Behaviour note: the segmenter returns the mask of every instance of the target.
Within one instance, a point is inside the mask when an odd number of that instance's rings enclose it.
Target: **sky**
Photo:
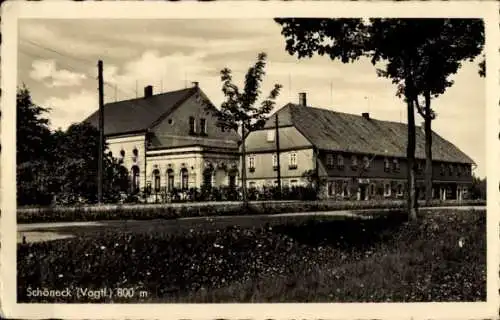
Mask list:
[[[378,77],[374,67],[367,59],[345,64],[319,56],[300,60],[285,51],[285,42],[279,25],[269,19],[187,20],[121,20],[117,19],[99,20],[31,19],[19,21],[18,84],[25,84],[31,92],[34,103],[51,109],[49,116],[52,128],[66,128],[71,124],[82,120],[98,109],[97,60],[103,60],[105,102],[142,97],[144,85],[152,85],[155,93],[182,89],[196,81],[214,104],[219,105],[224,99],[221,89],[220,71],[226,67],[232,70],[235,82],[242,86],[245,72],[255,63],[258,53],[266,52],[268,57],[262,94],[267,95],[276,82],[283,86],[275,108],[279,108],[289,102],[298,102],[298,92],[306,92],[308,105],[355,114],[369,112],[372,118],[402,122],[407,122],[404,102],[395,96],[396,88],[388,79]],[[474,172],[481,177],[486,176],[485,119],[486,106],[485,79],[478,76],[478,60],[464,63],[458,73],[452,77],[454,85],[431,103],[438,116],[433,122],[433,130],[468,154],[478,165]],[[415,122],[419,125],[423,121],[418,115]]]

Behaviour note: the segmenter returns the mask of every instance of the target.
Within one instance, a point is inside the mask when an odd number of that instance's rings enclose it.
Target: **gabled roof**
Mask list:
[[[343,152],[382,155],[405,158],[407,145],[407,125],[403,123],[384,121],[346,113],[289,103],[278,111],[279,126],[295,126],[317,149]],[[433,160],[440,161],[464,163],[470,164],[475,163],[472,159],[450,142],[433,132],[433,139],[432,146]],[[416,150],[415,154],[417,159],[425,159],[425,133],[421,127],[416,127]],[[266,122],[264,129],[275,127],[274,116]]]
[[[144,97],[104,104],[104,134],[108,135],[127,134],[125,133],[144,131],[152,126],[156,121],[170,113],[178,106],[188,99],[189,97],[198,92],[199,88],[194,87],[190,88],[158,94],[145,98]],[[99,123],[99,114],[98,110],[83,121],[88,122],[97,127]]]

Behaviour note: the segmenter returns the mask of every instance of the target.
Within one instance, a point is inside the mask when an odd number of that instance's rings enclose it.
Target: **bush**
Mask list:
[[[248,208],[244,208],[241,202],[223,203],[214,202],[210,204],[204,203],[194,203],[148,204],[128,204],[95,206],[91,205],[79,205],[70,207],[60,206],[37,208],[17,208],[17,223],[77,221],[119,220],[134,219],[140,220],[163,219],[173,219],[181,217],[206,216],[226,216],[250,214],[268,214],[323,211],[344,210],[389,209],[399,209],[407,207],[405,201],[384,200],[380,201],[373,200],[371,201],[279,201],[255,202],[250,202]],[[483,201],[464,201],[460,202],[454,201],[433,201],[432,206],[482,205],[486,203]],[[422,207],[425,202],[421,202]]]

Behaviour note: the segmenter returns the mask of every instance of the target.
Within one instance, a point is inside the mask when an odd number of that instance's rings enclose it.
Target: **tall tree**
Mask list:
[[[482,52],[484,44],[484,26],[482,20],[476,19],[435,19],[424,26],[423,32],[428,35],[426,41],[421,44],[420,51],[421,59],[416,71],[416,85],[418,93],[424,99],[422,104],[416,98],[415,103],[418,112],[424,120],[425,134],[425,152],[426,156],[425,179],[426,192],[425,197],[427,204],[432,200],[432,121],[438,116],[431,107],[431,99],[437,97],[445,92],[447,88],[451,87],[454,83],[450,76],[457,73],[461,66],[463,61],[472,61]],[[480,62],[480,76],[485,70],[485,65]]]
[[[444,50],[447,54],[451,53],[453,58],[441,68],[445,75],[437,78],[444,83],[454,66],[458,69],[460,60],[470,57],[466,54],[458,55],[453,52],[457,44],[447,40],[462,32],[467,41],[474,37],[474,32],[470,32],[468,22],[476,20],[459,20],[459,30],[454,30],[450,19],[343,19],[305,19],[287,18],[274,20],[282,26],[282,34],[286,40],[286,50],[292,55],[297,54],[298,58],[311,57],[316,54],[329,56],[333,60],[339,60],[344,63],[353,62],[362,57],[369,58],[377,70],[378,75],[389,78],[397,85],[397,94],[404,97],[406,105],[408,118],[408,139],[407,150],[408,172],[408,211],[410,220],[416,220],[417,212],[417,202],[415,190],[415,106],[419,111],[418,96],[423,90],[424,77],[421,70],[427,70],[429,75],[435,76],[434,70],[429,70],[428,56],[430,51],[436,57],[440,57]],[[439,91],[437,87],[431,87],[429,93],[434,94]],[[440,25],[447,25],[444,29],[435,27]],[[432,113],[428,112],[430,121]],[[430,111],[430,98],[428,106]],[[443,91],[449,86],[444,86]]]
[[[29,204],[44,203],[50,202],[50,198],[45,195],[50,183],[48,179],[50,170],[49,167],[50,160],[53,156],[51,134],[49,127],[49,120],[45,117],[49,109],[36,105],[32,100],[31,94],[28,88],[24,85],[17,89],[16,110],[17,114],[16,121],[16,133],[17,137],[16,146],[16,156],[17,166],[16,170],[17,182],[17,200],[19,205]]]
[[[235,130],[241,132],[242,137],[241,146],[241,174],[243,201],[246,206],[247,202],[246,167],[246,147],[245,143],[248,133],[263,126],[274,106],[282,86],[276,83],[273,88],[265,99],[258,103],[259,98],[261,94],[261,85],[265,74],[265,70],[267,55],[264,53],[259,53],[255,64],[249,68],[246,74],[244,88],[240,89],[233,81],[232,72],[229,68],[224,68],[221,72],[222,90],[224,94],[225,98],[218,113],[218,121],[217,125],[222,128]]]

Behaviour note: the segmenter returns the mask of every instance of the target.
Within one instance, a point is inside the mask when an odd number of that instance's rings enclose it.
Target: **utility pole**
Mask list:
[[[279,139],[278,114],[276,111],[275,116],[275,136],[276,144],[277,164],[277,172],[278,192],[278,196],[280,200],[281,198],[282,189],[281,184],[281,176],[280,155],[280,148]]]
[[[242,167],[241,177],[242,183],[242,197],[244,208],[248,207],[247,191],[246,178],[246,149],[245,142],[246,138],[245,136],[246,134],[245,121],[242,121],[242,144],[241,148],[242,162],[241,161]]]
[[[103,64],[102,60],[98,60],[98,73],[99,107],[99,139],[98,172],[98,203],[102,205],[103,199],[103,165],[104,143],[104,112],[103,107],[104,103],[103,82]]]

